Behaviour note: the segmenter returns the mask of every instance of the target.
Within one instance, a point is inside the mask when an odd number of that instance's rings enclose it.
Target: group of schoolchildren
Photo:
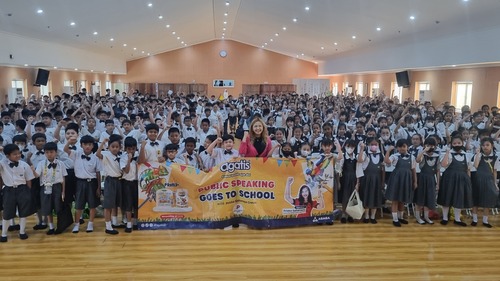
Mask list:
[[[65,230],[55,228],[53,215],[74,202],[76,210],[72,232],[78,233],[83,222],[82,213],[87,208],[90,214],[85,232],[93,232],[96,209],[101,203],[101,176],[105,176],[102,205],[105,219],[105,233],[118,234],[116,228],[123,227],[128,234],[137,226],[137,164],[149,162],[171,162],[191,165],[204,171],[240,155],[234,147],[234,134],[241,130],[247,130],[255,117],[264,121],[274,146],[267,156],[283,158],[307,157],[334,153],[338,154],[337,179],[338,202],[342,204],[342,223],[354,221],[345,211],[349,199],[354,190],[358,190],[365,209],[363,223],[376,223],[376,212],[387,200],[391,201],[394,227],[409,223],[403,218],[404,204],[416,204],[416,221],[420,224],[434,224],[428,213],[442,205],[442,225],[448,224],[450,208],[454,209],[454,225],[467,226],[461,219],[461,209],[473,208],[472,227],[478,224],[478,207],[483,209],[482,224],[489,228],[488,211],[498,205],[497,173],[500,167],[496,151],[500,120],[497,109],[486,106],[471,116],[467,106],[458,114],[453,106],[443,104],[436,108],[429,103],[398,102],[383,96],[373,98],[344,95],[324,97],[290,94],[275,96],[230,97],[223,101],[194,94],[176,94],[159,97],[139,94],[136,90],[132,95],[92,97],[85,93],[58,96],[3,106],[0,125],[1,148],[0,173],[2,181],[3,213],[1,242],[6,242],[8,231],[19,231],[20,239],[26,239],[26,217],[36,213],[39,222],[32,228],[36,230],[48,228],[47,235],[58,234]],[[117,213],[121,211],[123,218],[119,223]],[[14,221],[19,216],[19,225]]]

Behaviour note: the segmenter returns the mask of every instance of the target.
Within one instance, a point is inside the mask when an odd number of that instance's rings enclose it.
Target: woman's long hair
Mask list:
[[[313,202],[310,188],[306,185],[302,185],[300,189],[299,190],[298,199],[301,206],[304,206]],[[302,193],[303,189],[307,189],[308,191],[308,195],[307,202],[304,202],[304,197],[303,199]]]
[[[252,144],[257,137],[253,131],[253,125],[258,122],[259,122],[262,124],[263,128],[263,130],[260,137],[261,137],[263,142],[266,142],[268,137],[268,132],[267,127],[263,119],[259,118],[254,118],[250,124],[249,129],[250,142],[251,140]]]

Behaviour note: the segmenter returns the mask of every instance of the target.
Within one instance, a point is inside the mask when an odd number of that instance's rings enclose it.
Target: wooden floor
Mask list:
[[[499,226],[490,230],[482,226],[464,228],[452,225],[444,227],[438,224],[421,226],[413,223],[398,229],[392,226],[387,216],[376,225],[355,223],[344,225],[337,223],[333,226],[316,226],[269,230],[256,230],[244,228],[225,230],[182,230],[136,231],[131,234],[121,233],[116,236],[105,235],[102,220],[96,221],[96,233],[66,233],[56,236],[47,236],[44,231],[32,231],[33,222],[30,218],[29,240],[21,241],[15,233],[9,233],[9,242],[0,244],[0,280],[316,280],[500,280],[500,221],[500,217],[493,217],[490,222]]]

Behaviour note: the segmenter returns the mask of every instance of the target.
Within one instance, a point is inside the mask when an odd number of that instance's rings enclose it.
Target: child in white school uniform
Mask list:
[[[27,162],[30,166],[37,167],[39,163],[46,160],[45,152],[44,147],[46,143],[46,134],[36,133],[32,135],[32,140],[33,146],[31,150],[27,156]],[[32,186],[31,190],[32,198],[32,203],[33,211],[37,213],[38,223],[32,228],[35,230],[47,229],[46,219],[41,214],[40,209],[41,205],[40,198],[40,183],[39,178],[32,179]]]
[[[109,140],[105,138],[100,145],[96,155],[102,162],[103,171],[107,175],[104,184],[104,199],[103,204],[105,219],[106,234],[115,235],[119,233],[117,230],[113,229],[111,219],[112,209],[119,207],[121,204],[122,178],[122,171],[120,167],[121,146],[122,142],[121,136],[117,135],[111,135]],[[103,151],[105,145],[108,145],[108,151]]]
[[[147,136],[147,140],[142,142],[140,151],[139,155],[139,159],[138,163],[140,164],[152,162],[160,163],[165,162],[165,158],[163,156],[163,149],[166,145],[161,141],[157,140],[159,130],[159,126],[155,124],[148,124],[145,128]]]
[[[220,138],[216,139],[207,149],[207,151],[212,157],[215,161],[215,165],[221,165],[221,164],[239,156],[238,150],[234,149],[234,136],[227,134]],[[223,145],[219,148],[214,147],[219,144]]]
[[[181,153],[184,161],[186,165],[189,165],[199,169],[203,170],[203,164],[201,159],[198,153],[195,152],[196,141],[193,137],[189,137],[184,140],[185,149],[185,153]]]
[[[210,135],[205,138],[205,140],[204,145],[200,147],[199,151],[199,156],[201,160],[204,172],[208,172],[215,164],[215,162],[210,153],[208,153],[207,149],[210,145],[212,143],[217,139],[217,135]]]
[[[122,208],[125,212],[127,219],[125,230],[126,233],[131,233],[133,229],[137,229],[138,199],[138,186],[137,163],[138,158],[137,145],[137,140],[132,137],[127,137],[124,142],[125,150],[120,159],[120,167],[123,173],[122,179],[123,177],[122,204]],[[132,212],[136,216],[132,220]]]
[[[28,238],[28,236],[25,231],[26,225],[26,217],[30,215],[31,207],[31,193],[30,189],[31,185],[31,181],[34,177],[32,170],[29,165],[21,160],[21,153],[16,144],[9,144],[4,147],[4,154],[7,157],[0,161],[0,174],[3,186],[3,209],[2,232],[0,239],[0,242],[7,242],[7,235],[9,220],[13,219],[16,215],[16,209],[18,210],[20,219],[20,229],[19,235],[20,239],[24,240]]]
[[[47,235],[55,235],[55,230],[53,222],[53,212],[59,212],[62,208],[65,192],[65,177],[67,173],[66,169],[62,162],[59,162],[56,158],[58,149],[57,144],[51,142],[44,145],[44,152],[46,157],[46,161],[40,161],[34,170],[35,177],[40,177],[40,185],[39,194],[41,205],[41,216],[48,216],[49,230],[47,231]]]

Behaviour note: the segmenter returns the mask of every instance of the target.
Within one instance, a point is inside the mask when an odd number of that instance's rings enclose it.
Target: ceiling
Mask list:
[[[500,1],[496,0],[279,0],[87,0],[26,0],[20,1],[0,0],[0,31],[68,46],[75,47],[126,60],[130,60],[217,39],[230,39],[310,61],[322,61],[342,53],[365,49],[375,45],[386,44],[410,37],[416,40],[439,36],[450,36],[490,25],[500,25]]]

